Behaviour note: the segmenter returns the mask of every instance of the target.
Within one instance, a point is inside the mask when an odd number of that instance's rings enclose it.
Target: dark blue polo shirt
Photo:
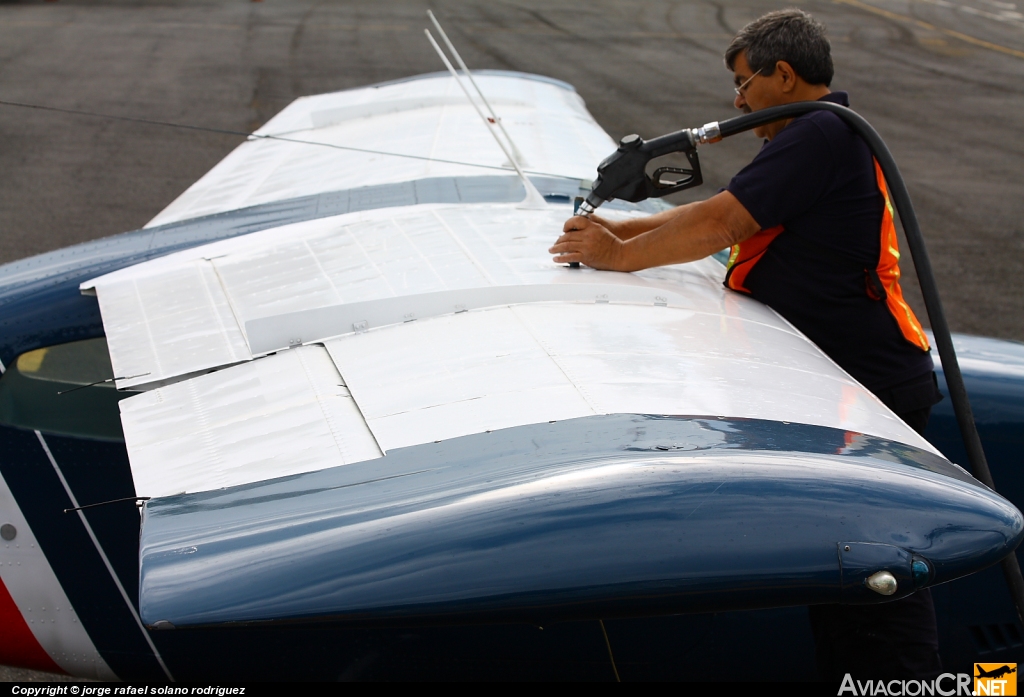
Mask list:
[[[930,355],[906,340],[884,301],[874,300],[866,293],[864,269],[876,269],[880,255],[881,227],[884,200],[878,188],[872,156],[865,142],[834,114],[818,110],[794,119],[771,141],[766,141],[756,158],[733,178],[728,188],[764,230],[781,224],[784,228],[743,282],[753,296],[776,310],[868,389],[877,392],[923,376],[934,369]],[[834,92],[820,99],[849,106],[846,92]]]

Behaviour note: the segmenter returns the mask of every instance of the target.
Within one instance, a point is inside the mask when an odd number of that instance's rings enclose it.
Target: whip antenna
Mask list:
[[[476,82],[463,59],[432,12],[428,8],[427,13],[453,57],[466,76],[505,138],[512,152],[520,166],[524,167],[528,164],[518,148],[508,133]]]
[[[494,129],[494,124],[486,117],[472,97],[453,66],[428,29],[425,28],[424,32],[432,46],[442,60],[449,71],[498,144],[511,163],[522,182],[526,191],[526,195],[519,207],[531,209],[542,209],[547,207],[546,202],[534,185],[524,173],[518,162]]]

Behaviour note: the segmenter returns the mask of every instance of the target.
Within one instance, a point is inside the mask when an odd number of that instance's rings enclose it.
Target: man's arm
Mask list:
[[[607,220],[595,214],[589,218],[604,227],[621,240],[626,241],[663,225],[673,218],[681,214],[686,207],[691,204],[668,209],[655,214],[615,221]]]
[[[563,234],[549,251],[554,254],[556,263],[580,262],[592,268],[621,271],[634,271],[652,267],[695,261],[750,238],[759,231],[760,227],[743,205],[729,191],[723,191],[707,200],[687,205],[673,211],[674,215],[666,216],[661,225],[626,240],[620,239],[598,221],[577,216],[566,222]]]

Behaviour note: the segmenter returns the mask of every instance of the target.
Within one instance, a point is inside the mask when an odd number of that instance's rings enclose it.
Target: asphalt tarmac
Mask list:
[[[470,67],[515,70],[552,76],[574,84],[598,122],[615,138],[635,132],[648,137],[734,115],[731,77],[720,55],[735,31],[770,9],[799,5],[829,27],[836,70],[833,89],[850,91],[852,106],[876,126],[899,162],[923,228],[953,331],[1024,341],[1024,0],[814,0],[806,2],[735,1],[535,0],[391,0],[387,2],[324,0],[0,1],[0,100],[251,132],[298,96],[340,90],[444,68],[422,35],[427,7],[434,10]],[[0,263],[141,227],[242,141],[242,137],[0,105]],[[758,152],[759,141],[743,134],[700,152],[706,183],[677,201],[710,196]],[[912,265],[904,262],[904,290],[924,320]],[[0,680],[48,679],[46,675],[0,668]]]

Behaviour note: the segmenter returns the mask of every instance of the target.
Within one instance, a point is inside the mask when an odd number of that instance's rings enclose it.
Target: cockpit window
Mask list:
[[[0,379],[0,424],[50,433],[102,440],[124,441],[117,402],[134,393],[117,391],[112,380],[113,374],[105,337],[57,345],[28,352],[19,356]]]

